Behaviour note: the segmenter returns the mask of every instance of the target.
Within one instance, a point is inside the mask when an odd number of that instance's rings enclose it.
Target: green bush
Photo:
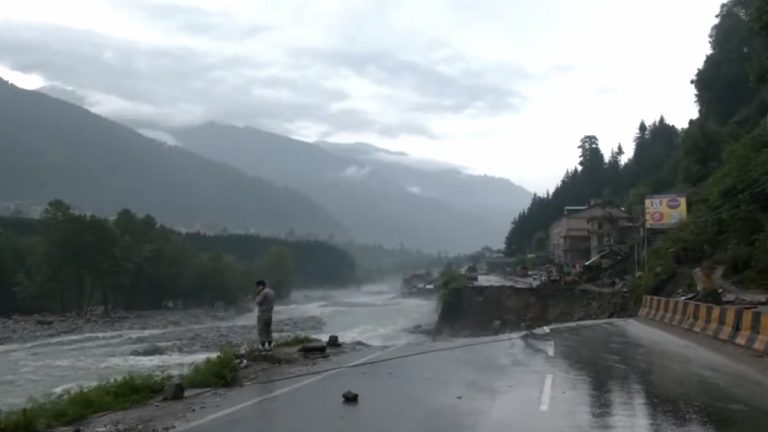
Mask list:
[[[215,357],[207,359],[193,366],[191,370],[183,377],[183,384],[188,388],[202,388],[227,387],[235,385],[238,380],[238,369],[237,360],[233,349],[226,347]]]
[[[34,401],[27,407],[21,410],[8,413],[0,417],[0,432],[37,432],[60,426],[69,425],[99,413],[126,409],[148,401],[162,392],[167,379],[161,376],[149,374],[131,375],[118,379],[102,383],[89,388],[84,388],[64,393],[51,399],[40,401]]]

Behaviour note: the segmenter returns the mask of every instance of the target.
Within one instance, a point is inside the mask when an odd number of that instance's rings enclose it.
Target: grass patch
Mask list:
[[[57,396],[42,400],[32,400],[25,408],[0,415],[0,432],[42,432],[58,427],[71,425],[100,413],[124,410],[147,402],[160,395],[168,381],[169,377],[153,374],[133,374],[117,379],[103,382],[94,386],[65,392]],[[195,365],[183,378],[184,387],[193,388],[226,387],[236,384],[238,380],[238,367],[234,350],[225,346],[218,355]]]
[[[278,338],[275,343],[275,347],[294,347],[312,343],[322,342],[321,340],[305,335],[292,335],[287,337]]]
[[[99,413],[126,409],[144,403],[161,394],[168,377],[150,374],[136,374],[102,383],[92,387],[69,391],[48,400],[34,401],[26,408],[5,414],[0,417],[0,432],[33,432],[44,431],[55,427],[70,425]]]
[[[237,359],[234,350],[228,347],[224,347],[216,357],[210,358],[193,366],[191,370],[184,376],[183,383],[186,388],[202,388],[227,387],[235,385],[238,380],[238,370]]]

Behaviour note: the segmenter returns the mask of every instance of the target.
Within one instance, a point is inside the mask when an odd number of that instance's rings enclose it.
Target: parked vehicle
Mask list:
[[[478,275],[479,273],[477,267],[473,265],[468,265],[465,270],[464,273],[468,281],[474,282],[478,281]]]

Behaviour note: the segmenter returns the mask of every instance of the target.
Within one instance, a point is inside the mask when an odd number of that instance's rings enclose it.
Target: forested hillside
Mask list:
[[[247,262],[257,262],[275,249],[283,249],[289,253],[295,265],[296,284],[306,288],[319,287],[342,287],[357,281],[357,265],[353,256],[342,247],[332,245],[326,242],[311,240],[285,240],[276,238],[237,234],[221,235],[211,235],[196,233],[189,233],[184,235],[186,241],[199,250],[209,253],[221,253],[230,255]],[[265,274],[264,278],[269,278],[269,274]]]
[[[287,296],[294,284],[343,286],[355,282],[355,261],[346,251],[327,243],[302,241],[291,242],[278,239],[240,235],[217,235],[183,234],[158,224],[152,216],[139,216],[128,210],[122,210],[113,219],[77,214],[62,200],[50,202],[41,219],[15,218],[0,218],[0,314],[42,312],[84,312],[95,307],[108,311],[112,309],[157,309],[172,301],[175,306],[211,306],[218,302],[234,305],[252,293],[254,281],[259,278],[267,279],[280,296]]]
[[[333,235],[337,238],[346,237],[348,233],[341,223],[308,197],[287,187],[279,187],[261,178],[250,176],[227,165],[212,161],[181,148],[168,146],[144,136],[129,128],[92,113],[82,108],[38,92],[23,90],[0,79],[0,202],[23,202],[41,206],[55,198],[63,199],[79,210],[103,215],[112,214],[126,207],[142,213],[151,213],[165,224],[187,228],[222,228],[281,235],[291,230],[324,238]]]
[[[611,150],[607,159],[600,148],[598,138],[594,136],[584,136],[579,143],[580,157],[577,167],[567,170],[559,185],[550,193],[534,196],[529,207],[516,217],[505,241],[505,253],[510,256],[532,251],[543,251],[546,246],[547,230],[550,224],[563,215],[563,207],[586,205],[592,199],[610,200],[633,210],[633,206],[642,205],[642,196],[651,191],[664,191],[674,186],[676,182],[675,172],[680,151],[680,132],[662,118],[648,126],[641,121],[636,135],[634,152],[626,162],[622,162],[624,151],[621,145]]]
[[[711,52],[693,78],[700,115],[680,131],[661,118],[647,126],[642,122],[636,134],[634,153],[622,164],[623,149],[613,149],[607,157],[601,151],[596,137],[586,136],[580,142],[581,155],[577,167],[568,171],[553,192],[534,198],[528,209],[516,216],[506,239],[506,253],[511,256],[545,247],[547,227],[559,217],[566,205],[583,205],[593,198],[609,198],[631,210],[641,208],[643,196],[650,193],[681,192],[688,194],[689,220],[681,228],[668,233],[654,244],[650,252],[649,274],[643,287],[653,292],[674,275],[677,266],[686,265],[694,266],[706,262],[726,265],[727,276],[747,288],[768,288],[768,127],[765,122],[768,111],[768,3],[764,0],[730,0],[723,5],[710,35]]]

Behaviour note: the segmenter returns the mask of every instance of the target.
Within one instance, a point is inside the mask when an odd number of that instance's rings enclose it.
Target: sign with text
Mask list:
[[[679,194],[670,194],[666,195],[661,195],[647,196],[645,199],[645,224],[646,228],[659,229],[673,228],[686,220],[687,216],[686,196]]]

